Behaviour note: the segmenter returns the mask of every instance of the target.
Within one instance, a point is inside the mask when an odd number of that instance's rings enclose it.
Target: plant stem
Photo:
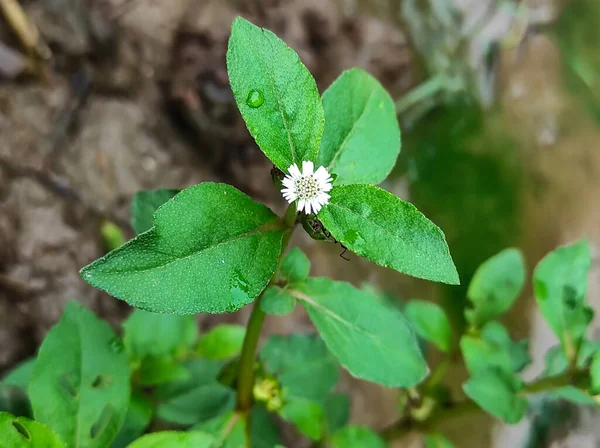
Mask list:
[[[420,422],[412,419],[408,416],[402,418],[398,421],[380,432],[381,437],[388,441],[396,440],[404,436],[413,431],[427,432],[435,428],[440,423],[456,418],[476,412],[481,412],[481,408],[472,400],[466,399],[466,400],[450,404],[433,412],[426,420]],[[563,374],[542,378],[524,385],[522,395],[534,394],[559,388],[570,385],[576,385],[589,374],[585,371],[568,371]]]
[[[260,308],[260,303],[264,290],[255,302],[248,323],[241,353],[237,381],[237,410],[243,413],[248,413],[252,405],[252,392],[254,384],[254,365],[257,346],[265,314]],[[291,204],[286,211],[283,221],[287,228],[283,235],[281,256],[277,267],[271,279],[269,284],[272,284],[276,279],[280,263],[288,244],[294,229],[296,222],[296,208],[295,204]]]

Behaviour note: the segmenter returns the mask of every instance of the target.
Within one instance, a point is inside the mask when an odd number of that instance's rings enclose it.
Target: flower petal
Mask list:
[[[303,161],[302,164],[302,173],[304,176],[311,175],[313,174],[314,170],[314,165],[312,161]]]
[[[299,169],[295,162],[294,164],[293,164],[290,166],[288,172],[289,170],[290,175],[294,180],[300,177],[301,177],[302,174]]]

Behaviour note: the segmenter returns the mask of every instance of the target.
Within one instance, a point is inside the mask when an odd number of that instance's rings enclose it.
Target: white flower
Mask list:
[[[328,193],[332,188],[332,179],[326,169],[322,166],[315,171],[313,162],[309,161],[302,161],[302,173],[295,163],[289,167],[289,175],[286,175],[282,182],[285,188],[281,190],[284,198],[290,203],[298,200],[298,211],[303,211],[307,214],[319,212],[323,205],[327,204],[330,197]]]

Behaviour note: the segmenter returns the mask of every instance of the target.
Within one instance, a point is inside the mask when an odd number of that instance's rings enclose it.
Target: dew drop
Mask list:
[[[249,107],[253,108],[257,108],[261,106],[264,102],[264,98],[263,93],[259,90],[254,89],[249,92],[246,102]]]

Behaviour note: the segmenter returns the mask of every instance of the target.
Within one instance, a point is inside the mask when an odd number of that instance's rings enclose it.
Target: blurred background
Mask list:
[[[600,309],[600,274],[598,264],[600,177],[600,0],[21,0],[0,0],[0,317],[0,374],[34,353],[49,328],[57,322],[67,301],[77,299],[116,326],[130,311],[127,305],[83,283],[77,270],[107,251],[115,231],[131,237],[129,204],[133,194],[141,189],[180,188],[208,180],[230,183],[281,213],[285,204],[268,176],[271,166],[250,137],[237,110],[227,80],[225,55],[231,22],[238,14],[274,32],[299,53],[322,91],[344,70],[358,65],[378,78],[395,99],[402,131],[402,151],[393,175],[381,186],[413,203],[445,231],[464,286],[480,263],[507,246],[521,247],[530,270],[553,247],[587,235],[596,251],[588,301]],[[478,413],[452,420],[442,429],[458,447],[597,447],[600,442],[600,414],[593,410],[539,399],[526,420],[510,428]],[[318,243],[297,231],[296,240],[313,261],[313,275],[326,275],[360,285],[366,282],[401,299],[418,298],[438,301],[454,318],[453,325],[460,330],[466,287],[444,287],[408,278],[350,255],[350,262],[340,258],[340,246]],[[532,379],[543,370],[543,353],[557,341],[536,310],[530,285],[506,320],[514,338],[529,337],[533,362],[524,375]],[[353,395],[352,421],[381,429],[398,418],[397,393],[344,376],[342,388]],[[265,332],[313,331],[300,306],[290,317],[267,320]],[[230,315],[197,317],[202,330],[224,321],[245,323],[249,309]],[[466,373],[458,367],[449,370],[449,380],[459,389]],[[396,446],[420,446],[420,439],[408,436]],[[32,24],[17,20],[22,10]]]

